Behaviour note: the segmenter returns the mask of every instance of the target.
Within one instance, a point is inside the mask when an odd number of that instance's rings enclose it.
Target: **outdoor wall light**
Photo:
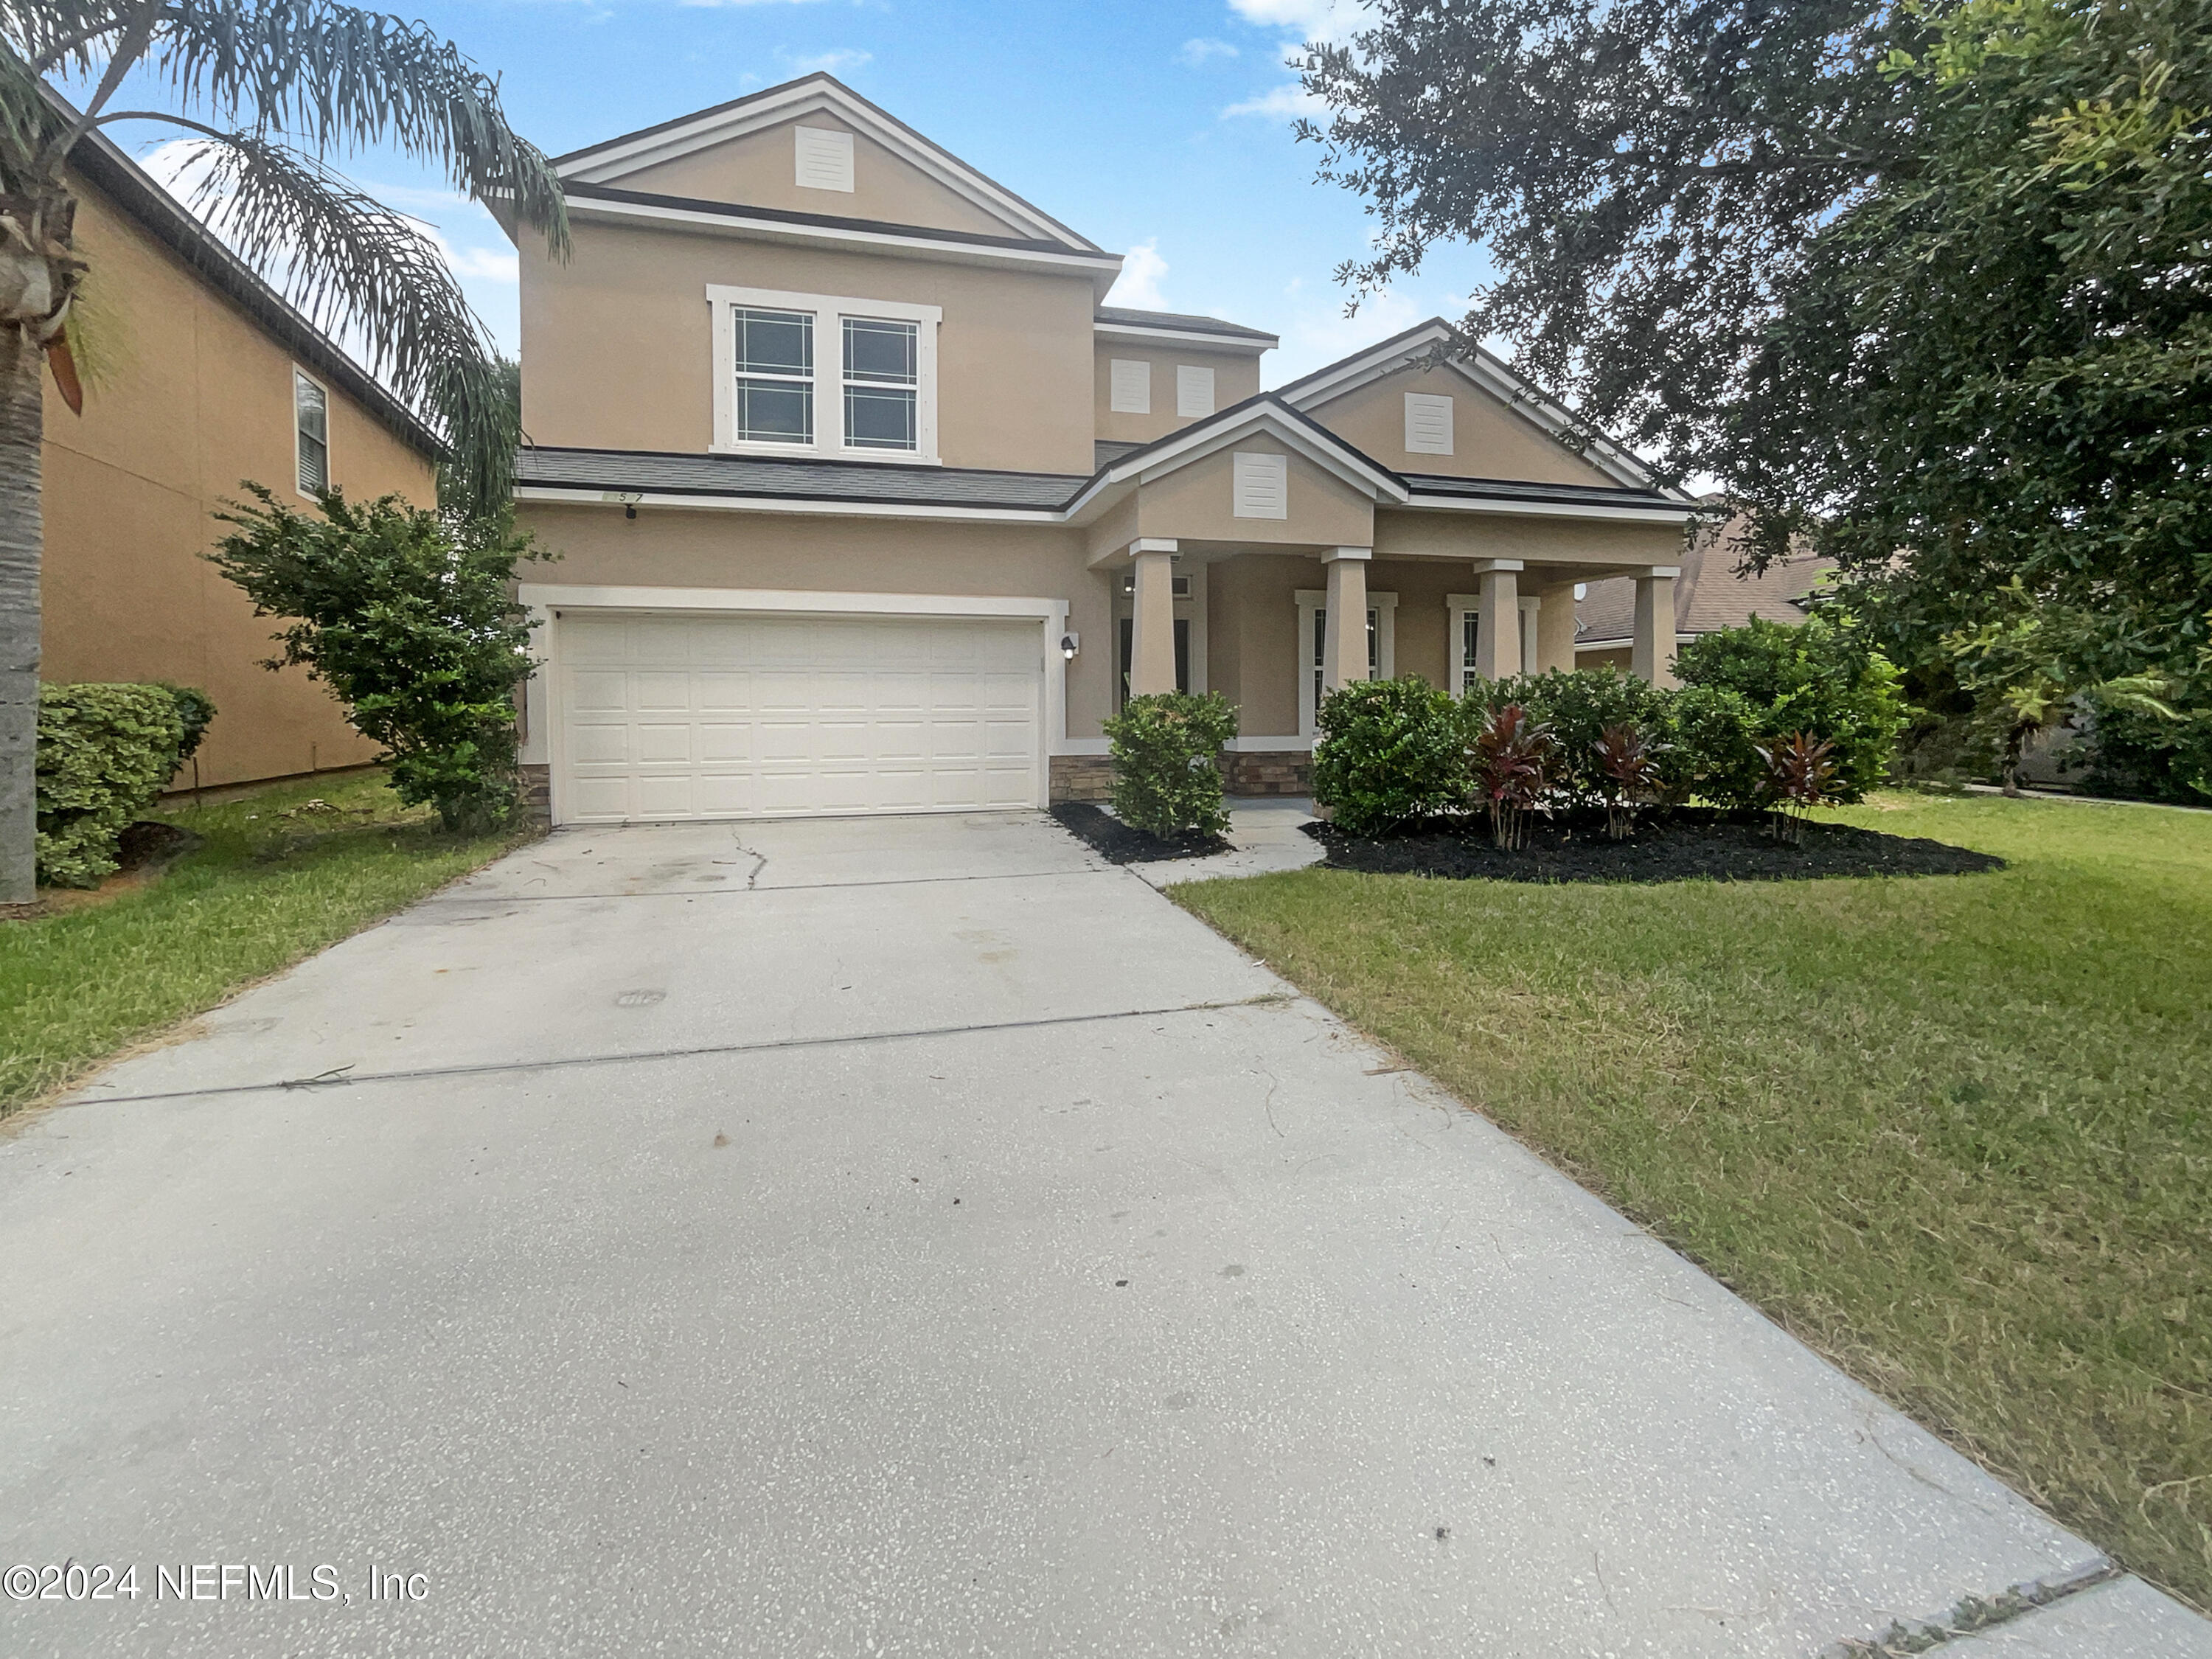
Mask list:
[[[1077,656],[1079,647],[1079,638],[1077,634],[1071,632],[1064,635],[1060,641],[1060,647],[1065,659],[1072,661]]]

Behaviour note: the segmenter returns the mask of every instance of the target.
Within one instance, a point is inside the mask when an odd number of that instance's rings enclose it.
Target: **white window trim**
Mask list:
[[[1464,696],[1469,677],[1464,660],[1464,618],[1469,614],[1479,615],[1483,608],[1480,595],[1453,592],[1445,596],[1449,618],[1448,647],[1448,678],[1453,696]],[[1536,655],[1535,646],[1539,636],[1540,599],[1537,595],[1517,595],[1523,651],[1522,671],[1530,672]]]
[[[1314,665],[1309,654],[1316,611],[1326,608],[1326,590],[1295,590],[1297,617],[1297,642],[1294,658],[1298,678],[1300,738],[1310,744],[1317,732],[1316,699],[1313,680]],[[1395,678],[1395,612],[1399,599],[1395,592],[1370,592],[1366,595],[1368,608],[1376,612],[1377,675],[1385,680]]]
[[[705,290],[713,319],[713,453],[845,459],[938,465],[938,332],[942,322],[942,307],[892,301],[822,295],[709,284]],[[737,441],[733,312],[741,307],[811,313],[815,339],[814,443],[805,445]],[[844,444],[842,318],[915,322],[917,326],[916,449],[910,452]]]
[[[295,494],[303,500],[313,501],[316,498],[299,488],[300,469],[300,422],[296,380],[304,380],[323,392],[325,428],[325,434],[324,482],[325,489],[334,487],[335,477],[333,434],[335,404],[328,384],[295,362],[290,366],[295,380],[286,388],[292,393],[293,417],[291,425],[295,460],[291,472]]]

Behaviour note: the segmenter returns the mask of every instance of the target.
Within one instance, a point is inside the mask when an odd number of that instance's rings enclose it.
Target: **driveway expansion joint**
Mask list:
[[[765,895],[981,882],[998,882],[1118,873],[1112,866],[1096,866],[1067,869],[780,884],[767,889],[728,887],[690,889],[659,889],[550,894],[473,894],[464,891],[446,891],[418,902],[412,908],[422,909],[444,906],[578,902],[635,898],[686,898],[734,896],[757,892]]]
[[[1249,1007],[1291,1005],[1299,1000],[1295,993],[1281,990],[1242,998],[1017,1020],[643,1050],[584,1054],[536,1060],[485,1061],[366,1073],[353,1072],[354,1061],[305,1077],[203,1088],[108,1096],[87,1096],[59,1103],[62,1109],[276,1092],[319,1091],[374,1083],[411,1082],[584,1067],[902,1042],[1156,1018]]]
[[[1933,1651],[1959,1641],[2023,1620],[2074,1595],[2127,1577],[2111,1559],[2100,1555],[2047,1577],[2015,1584],[1990,1598],[1968,1593],[1942,1613],[1926,1618],[1894,1621],[1886,1631],[1869,1638],[1844,1639],[1822,1650],[1817,1659],[1898,1659]]]

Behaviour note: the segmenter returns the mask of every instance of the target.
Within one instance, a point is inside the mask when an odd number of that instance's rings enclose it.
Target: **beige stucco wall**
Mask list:
[[[1380,379],[1306,411],[1366,454],[1394,470],[1455,476],[1611,486],[1619,482],[1552,438],[1532,421],[1451,370],[1406,368]],[[1415,454],[1405,449],[1404,397],[1407,392],[1450,396],[1454,403],[1454,452],[1451,455]]]
[[[577,221],[573,258],[563,265],[525,247],[520,298],[525,428],[535,444],[702,453],[712,445],[713,332],[706,289],[711,284],[939,306],[939,454],[946,465],[1089,475],[1093,469],[1091,417],[1093,289],[1088,277],[1013,271]]]
[[[1213,369],[1216,411],[1256,395],[1261,388],[1259,356],[1157,343],[1102,334],[1097,340],[1094,402],[1097,438],[1112,441],[1148,442],[1192,423],[1195,418],[1176,415],[1176,368],[1182,365]],[[1110,407],[1110,362],[1115,360],[1142,361],[1151,365],[1151,412],[1144,415],[1113,411]]]
[[[296,507],[291,357],[240,310],[211,290],[106,198],[82,183],[76,238],[93,267],[88,324],[97,333],[105,372],[88,387],[83,416],[72,415],[47,380],[44,456],[43,678],[51,682],[167,680],[204,688],[220,710],[198,757],[198,781],[210,786],[363,763],[376,751],[344,722],[337,705],[300,670],[264,671],[274,620],[255,618],[244,596],[201,557],[222,529],[210,515],[250,477]],[[331,479],[356,500],[397,492],[425,505],[435,501],[433,467],[335,387],[330,387]]]
[[[823,110],[609,180],[611,186],[649,193],[1002,236],[1034,234],[980,207],[863,134],[836,114]],[[850,192],[799,186],[796,180],[794,127],[800,125],[854,133],[854,190]]]
[[[1110,703],[1113,663],[1109,576],[1085,567],[1081,532],[1055,528],[644,508],[631,520],[617,509],[530,503],[520,517],[558,561],[527,571],[532,584],[994,596],[1066,600],[1070,626],[1082,639],[1080,653],[1066,672],[1069,736],[1096,737]]]
[[[1244,738],[1295,737],[1299,730],[1296,590],[1322,586],[1322,568],[1316,558],[1261,552],[1220,560],[1207,566],[1209,613],[1209,685],[1240,706],[1240,735]]]

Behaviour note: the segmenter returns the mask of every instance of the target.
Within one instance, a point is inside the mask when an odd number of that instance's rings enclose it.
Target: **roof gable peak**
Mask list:
[[[824,71],[817,71],[730,101],[555,157],[556,172],[565,180],[613,185],[639,171],[814,113],[831,113],[891,154],[1027,237],[1054,242],[1078,252],[1099,252],[1098,246],[945,149]]]

